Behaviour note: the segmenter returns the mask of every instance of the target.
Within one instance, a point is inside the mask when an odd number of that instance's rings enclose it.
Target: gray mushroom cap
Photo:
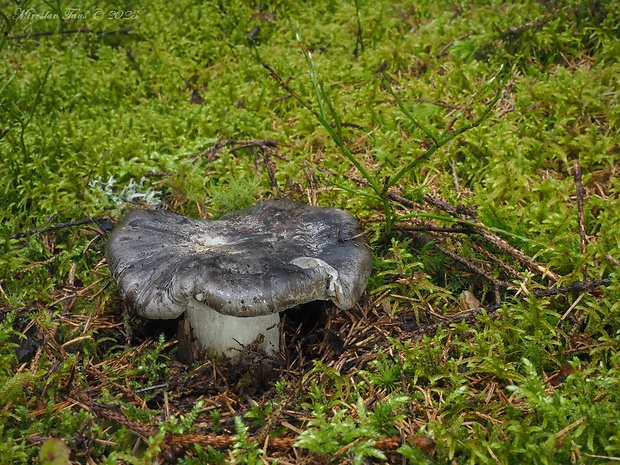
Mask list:
[[[353,216],[339,209],[314,207],[287,200],[268,200],[252,207],[231,213],[215,221],[196,220],[167,211],[133,210],[112,232],[107,245],[106,256],[109,267],[123,297],[144,317],[154,319],[169,319],[179,317],[190,303],[200,302],[222,314],[239,317],[251,317],[279,312],[314,300],[330,300],[343,310],[356,304],[364,290],[371,271],[371,256],[359,235],[359,224]]]

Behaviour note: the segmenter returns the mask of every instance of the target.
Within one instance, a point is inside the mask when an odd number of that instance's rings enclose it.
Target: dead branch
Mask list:
[[[519,26],[512,26],[505,30],[499,33],[499,37],[504,40],[517,41],[523,33],[528,30],[537,30],[555,18],[551,15],[549,15],[540,20],[535,22],[527,21],[523,24]]]
[[[119,407],[115,406],[100,404],[93,401],[86,395],[74,392],[71,400],[90,411],[96,417],[119,424],[144,439],[157,434],[159,428],[134,420],[130,420]],[[203,447],[210,447],[222,449],[227,449],[233,447],[236,441],[234,435],[220,434],[174,434],[170,433],[165,436],[162,452],[167,456],[177,456],[192,448],[197,444]],[[270,437],[266,436],[263,441],[258,438],[260,444],[266,443],[272,449],[284,451],[294,448],[297,438],[293,437]],[[402,437],[375,438],[375,447],[385,451],[396,451],[403,443]],[[434,447],[434,442],[423,436],[408,437],[409,442],[427,452]]]
[[[468,33],[465,33],[455,39],[454,39],[450,41],[439,50],[436,54],[436,58],[440,58],[444,55],[446,54],[447,50],[449,50],[456,42],[464,39],[470,36],[472,34]]]
[[[481,276],[492,282],[495,286],[506,289],[513,285],[512,283],[496,279],[491,275],[481,268],[467,260],[463,257],[434,241],[433,245],[441,252],[451,258],[457,262],[462,264],[467,269],[472,272]],[[422,240],[430,241],[430,239],[424,239]]]
[[[112,30],[95,31],[88,28],[82,28],[65,30],[47,31],[34,32],[12,35],[7,37],[9,40],[26,39],[34,37],[49,36],[60,34],[69,34],[92,33],[98,35],[120,34],[131,35],[132,27],[126,27],[128,28],[123,28]]]
[[[240,150],[250,148],[259,148],[264,152],[273,155],[275,154],[273,149],[278,146],[278,142],[272,139],[256,140],[239,140],[231,139],[223,140],[220,136],[213,146],[194,157],[197,158],[205,157],[209,161],[215,160],[215,155],[222,149],[228,147],[230,152],[234,152]]]
[[[524,281],[524,277],[515,269],[499,257],[496,256],[483,247],[474,242],[472,245],[473,249],[483,255],[490,259],[497,264],[509,274],[515,278]]]
[[[508,244],[505,240],[488,230],[467,208],[455,207],[440,197],[425,193],[424,199],[427,204],[448,213],[455,218],[465,220],[469,223],[465,226],[481,236],[485,240],[503,252],[511,256],[529,270],[557,282],[561,278],[558,274],[536,262],[524,253]],[[285,90],[309,110],[313,111],[312,106],[298,95],[269,65],[262,63],[270,76]],[[395,201],[408,208],[413,209],[419,208],[419,205],[406,199],[395,189],[388,189],[384,195],[389,199]],[[345,178],[353,181],[360,186],[369,187],[369,182],[365,179],[361,179],[351,175],[345,175]],[[335,174],[330,170],[317,166],[316,169],[334,176]],[[538,27],[549,20],[545,20],[532,25],[527,24],[523,27]]]
[[[18,239],[40,233],[45,233],[51,231],[93,223],[99,226],[103,226],[103,230],[108,228],[106,223],[109,222],[109,218],[98,217],[96,218],[86,218],[68,222],[64,222],[41,228],[33,228],[23,231],[15,233],[8,238],[13,239]]]
[[[582,182],[582,175],[580,165],[578,160],[574,160],[574,170],[573,174],[576,186],[576,190],[578,211],[578,223],[581,246],[581,253],[585,255],[586,253],[587,239],[584,218],[584,190]]]
[[[405,225],[397,225],[392,228],[396,231],[409,232],[434,232],[443,233],[466,234],[471,234],[471,230],[464,228],[460,228],[440,227],[432,225],[413,226]]]
[[[575,292],[589,291],[612,283],[612,278],[605,278],[605,279],[578,281],[562,287],[547,289],[535,292],[529,295],[517,296],[513,296],[501,303],[478,310],[474,310],[466,312],[460,312],[459,314],[449,317],[441,322],[423,326],[413,333],[420,336],[434,333],[440,326],[447,326],[465,321],[470,324],[474,323],[476,317],[480,316],[483,311],[490,315],[507,304],[513,302],[520,302],[528,298],[532,298],[539,299],[559,295],[566,295]]]
[[[472,230],[481,236],[500,250],[509,255],[519,262],[528,269],[551,279],[556,282],[562,277],[549,269],[539,264],[521,251],[513,247],[504,240],[495,234],[487,230],[484,225],[477,220],[469,211],[455,207],[439,197],[428,194],[425,194],[424,198],[427,203],[448,213],[453,217],[476,223],[476,226],[470,226]]]

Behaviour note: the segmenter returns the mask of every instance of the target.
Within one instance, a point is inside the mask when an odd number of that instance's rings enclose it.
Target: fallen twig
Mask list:
[[[494,285],[505,289],[511,287],[512,283],[505,281],[499,280],[495,278],[484,270],[452,251],[435,242],[434,245],[439,251],[466,267],[469,271],[482,276],[493,283]]]
[[[237,140],[231,139],[223,140],[220,136],[213,146],[196,156],[196,158],[203,157],[210,161],[214,161],[216,153],[223,148],[228,147],[230,152],[234,152],[242,149],[251,148],[259,148],[268,153],[274,152],[272,149],[278,146],[278,142],[272,139],[256,140]]]
[[[103,229],[107,229],[106,222],[110,221],[108,218],[99,217],[97,218],[86,218],[79,220],[64,222],[49,226],[41,228],[32,228],[28,230],[15,233],[8,238],[13,239],[17,239],[40,233],[45,233],[51,231],[77,226],[94,223],[99,226],[103,225]]]
[[[576,186],[576,190],[578,211],[578,224],[580,237],[581,249],[581,253],[585,255],[586,253],[587,239],[584,218],[584,190],[582,182],[582,175],[580,165],[577,159],[574,162],[574,170],[573,174]]]
[[[464,39],[470,36],[472,34],[468,33],[465,33],[455,39],[451,40],[438,51],[435,56],[436,58],[440,58],[444,55],[445,55],[448,49],[453,46],[456,42]]]
[[[447,318],[446,320],[421,327],[413,332],[421,336],[434,332],[441,326],[447,326],[465,321],[472,324],[476,318],[484,312],[491,314],[511,301],[518,302],[522,301],[528,298],[534,298],[538,299],[558,295],[565,295],[574,292],[580,292],[594,289],[599,287],[608,285],[612,283],[612,278],[604,278],[604,279],[580,281],[556,288],[542,290],[534,292],[529,295],[513,296],[503,302],[492,306],[466,312],[461,312],[456,315]]]
[[[448,213],[453,217],[462,219],[479,224],[475,226],[471,226],[472,231],[475,232],[502,251],[510,255],[524,266],[530,270],[540,274],[544,277],[548,277],[554,281],[558,281],[561,276],[549,269],[539,264],[521,251],[513,247],[504,240],[495,234],[487,230],[484,225],[480,223],[468,212],[453,206],[444,200],[436,196],[426,194],[424,197],[427,203]]]
[[[553,15],[549,15],[535,22],[527,21],[523,24],[519,26],[512,26],[505,30],[499,33],[499,37],[504,40],[516,41],[523,32],[529,30],[535,30],[539,29],[547,23],[554,19]]]
[[[441,210],[456,218],[465,220],[469,223],[475,223],[475,225],[467,224],[457,228],[442,228],[430,222],[426,222],[423,226],[397,225],[393,229],[408,232],[425,231],[434,231],[439,232],[473,234],[479,235],[482,239],[496,247],[501,251],[509,255],[528,269],[551,279],[556,282],[561,278],[558,274],[538,263],[521,251],[513,247],[500,237],[489,230],[473,216],[468,209],[456,207],[437,196],[426,194],[424,198],[426,204]],[[404,207],[413,210],[424,210],[424,205],[405,198],[393,187],[386,194],[388,199],[398,203]],[[489,253],[487,257],[491,258],[516,278],[523,279],[516,270],[510,267],[502,260]],[[349,174],[343,174],[345,178],[354,182],[360,186],[369,187],[368,181]],[[313,168],[321,172],[336,177],[335,173],[328,169],[314,164]]]
[[[50,36],[58,34],[89,33],[93,33],[97,35],[119,34],[123,34],[130,35],[133,28],[129,27],[127,28],[123,28],[112,30],[106,30],[100,31],[92,30],[88,28],[82,28],[65,30],[47,31],[32,32],[13,35],[6,38],[12,40],[36,37],[45,36]]]
[[[468,234],[472,232],[469,229],[465,228],[444,227],[440,227],[432,225],[413,226],[405,225],[397,225],[392,229],[396,231],[409,232],[428,232],[449,233],[453,233]]]
[[[176,434],[168,433],[165,437],[162,447],[162,452],[165,456],[173,458],[182,454],[196,445],[224,449],[233,447],[236,442],[235,436],[228,434]],[[137,421],[129,419],[119,407],[96,403],[87,396],[74,392],[74,399],[67,399],[87,409],[95,416],[118,424],[126,428],[135,434],[145,439],[158,433],[159,429],[153,426]],[[266,443],[271,449],[285,451],[294,447],[297,440],[295,437],[278,436],[274,437],[257,438],[261,444]],[[402,445],[403,441],[400,436],[396,437],[369,439],[374,441],[374,447],[386,451],[394,451]],[[415,436],[407,439],[412,444],[427,452],[431,452],[434,447],[433,441],[424,436]]]

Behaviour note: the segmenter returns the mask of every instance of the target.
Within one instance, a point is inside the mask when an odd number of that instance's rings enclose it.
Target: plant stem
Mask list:
[[[463,125],[452,132],[448,132],[459,116],[455,118],[447,128],[439,135],[419,121],[405,106],[387,80],[383,77],[383,83],[395,99],[399,108],[411,122],[431,139],[432,144],[424,153],[399,170],[392,178],[388,177],[381,187],[377,177],[372,175],[346,146],[343,137],[341,120],[324,88],[322,83],[316,72],[311,53],[304,46],[298,33],[297,38],[309,68],[311,81],[317,102],[318,110],[296,92],[268,65],[263,63],[272,78],[294,98],[313,114],[326,131],[344,156],[358,171],[367,182],[376,195],[371,197],[381,202],[385,215],[385,228],[384,235],[389,236],[396,221],[410,217],[409,215],[398,217],[388,196],[388,190],[393,187],[423,159],[427,159],[434,154],[437,150],[465,132],[480,125],[487,117],[502,95],[503,85],[498,89],[492,99],[474,121]],[[485,87],[495,80],[499,72],[486,82]],[[333,124],[329,123],[330,115],[333,120]],[[327,114],[327,107],[331,115]]]
[[[384,194],[384,190],[377,181],[357,159],[353,153],[348,149],[344,143],[341,128],[342,126],[340,120],[316,75],[310,54],[306,50],[302,48],[307,59],[311,70],[311,77],[313,85],[319,104],[320,111],[316,111],[312,105],[295,91],[286,83],[282,79],[269,65],[263,63],[263,67],[268,70],[270,76],[294,98],[311,112],[328,133],[331,138],[345,157],[359,172],[377,196],[375,198],[381,202],[385,214],[386,220],[385,230],[386,234],[390,234],[395,221],[392,205],[389,200]],[[335,126],[339,129],[337,133],[329,122],[325,111],[324,102],[326,102],[334,116],[335,122]]]
[[[404,175],[413,169],[422,158],[428,158],[432,155],[441,147],[445,145],[452,140],[463,133],[480,125],[488,116],[492,109],[499,100],[503,91],[501,87],[497,90],[495,95],[489,104],[485,108],[483,112],[472,122],[462,126],[449,133],[444,132],[438,137],[430,130],[424,126],[412,115],[405,109],[401,101],[396,95],[390,85],[386,83],[388,88],[393,96],[397,99],[397,104],[401,110],[412,122],[432,139],[433,145],[425,152],[423,156],[417,158],[395,174],[385,186],[386,190],[396,185]]]

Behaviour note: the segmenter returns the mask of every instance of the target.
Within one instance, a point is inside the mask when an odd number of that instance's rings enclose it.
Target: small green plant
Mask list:
[[[194,457],[187,456],[177,462],[181,465],[202,465],[207,464],[218,465],[226,463],[225,460],[228,454],[221,452],[210,446],[209,445],[206,449],[197,444],[194,446]]]
[[[350,416],[350,412],[346,408],[337,412],[330,419],[320,410],[314,410],[314,419],[309,422],[308,428],[297,439],[296,445],[314,452],[325,454],[329,456],[333,456],[347,445],[354,444],[348,451],[347,455],[353,456],[355,464],[361,464],[367,456],[386,461],[385,453],[375,448],[373,438],[377,437],[377,432],[366,424],[361,424]]]
[[[318,75],[311,54],[304,45],[298,31],[297,40],[300,45],[309,70],[310,78],[316,101],[316,107],[292,88],[268,65],[264,65],[268,70],[273,78],[294,98],[313,114],[316,119],[327,132],[342,154],[357,170],[371,189],[372,193],[357,190],[356,193],[381,203],[384,213],[384,219],[385,237],[390,237],[394,224],[398,221],[399,217],[388,195],[390,188],[399,185],[400,181],[423,160],[431,158],[435,152],[465,132],[482,124],[501,97],[503,84],[507,81],[507,76],[500,80],[495,94],[485,106],[480,110],[479,114],[473,121],[456,126],[457,122],[465,115],[458,111],[446,125],[444,131],[438,132],[422,123],[404,104],[397,95],[386,77],[381,81],[394,98],[398,106],[414,127],[421,130],[430,140],[428,149],[408,163],[403,166],[399,166],[394,174],[384,175],[383,181],[381,173],[373,173],[368,169],[364,165],[347,146],[343,133],[343,123],[335,106],[333,100],[325,89],[323,82]],[[501,67],[472,98],[479,98],[479,94],[484,94],[485,89],[494,85],[501,73]],[[339,187],[349,190],[338,183],[334,183]],[[403,218],[412,216],[408,215]]]
[[[175,434],[194,433],[196,429],[195,423],[204,406],[204,401],[197,401],[194,405],[189,413],[185,415],[180,415],[179,417],[171,416],[166,423],[161,425],[161,430],[167,432]]]
[[[255,201],[255,197],[260,190],[260,179],[257,177],[243,177],[239,178],[234,178],[225,183],[221,182],[218,183],[212,182],[208,187],[210,195],[209,198],[210,207],[214,213],[214,217],[216,218],[226,213],[251,206]]]
[[[408,401],[407,396],[398,395],[390,397],[376,404],[373,412],[368,411],[362,399],[358,396],[354,412],[346,408],[329,411],[321,404],[307,404],[313,415],[313,419],[309,421],[308,427],[297,439],[297,446],[336,458],[343,454],[351,456],[354,464],[362,464],[369,457],[381,460],[386,460],[385,453],[376,447],[375,440],[381,437],[390,436],[395,433],[394,424],[404,417],[402,411],[403,407]]]
[[[387,392],[391,392],[397,389],[401,381],[402,367],[400,364],[386,356],[385,356],[371,362],[370,363],[371,370],[365,370],[364,372],[372,384],[373,385],[381,389],[385,389]]]
[[[137,455],[121,452],[114,452],[107,456],[101,463],[113,465],[119,463],[119,461],[124,461],[131,465],[150,465],[154,463],[158,463],[157,458],[160,454],[166,433],[161,431],[147,439],[146,448]]]
[[[242,418],[235,415],[234,420],[236,430],[235,443],[232,450],[233,464],[252,465],[262,464],[263,462],[260,458],[264,451],[257,445],[252,442],[249,435],[249,428],[244,423]]]

